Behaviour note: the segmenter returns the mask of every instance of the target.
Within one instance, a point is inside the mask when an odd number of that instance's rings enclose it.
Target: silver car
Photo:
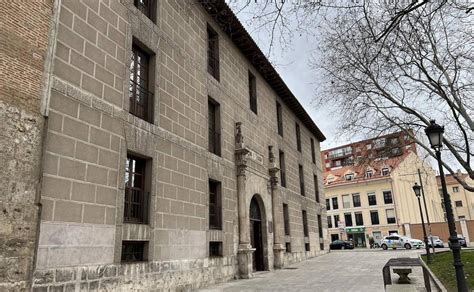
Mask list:
[[[383,250],[387,250],[389,248],[395,249],[398,248],[403,248],[408,249],[415,248],[419,249],[424,247],[424,243],[421,240],[415,239],[410,238],[405,236],[401,236],[397,234],[392,234],[388,236],[385,236],[381,241],[381,246]]]
[[[431,247],[434,245],[434,247],[444,247],[444,242],[437,236],[428,236],[428,246]]]

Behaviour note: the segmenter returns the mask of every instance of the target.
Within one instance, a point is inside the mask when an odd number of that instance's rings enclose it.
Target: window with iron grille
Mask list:
[[[387,204],[392,204],[393,202],[392,192],[390,191],[383,191],[384,203]]]
[[[124,262],[134,262],[145,261],[147,260],[145,252],[146,252],[147,246],[148,243],[144,241],[122,241],[122,248],[121,261]]]
[[[333,197],[332,200],[332,205],[334,210],[337,210],[338,208],[338,201],[337,197]]]
[[[298,123],[295,123],[296,139],[297,145],[297,149],[300,153],[302,151],[301,148],[301,138],[300,127]]]
[[[148,122],[152,122],[153,116],[153,94],[150,90],[150,74],[149,70],[150,62],[150,55],[138,46],[135,43],[132,47],[131,61],[130,66],[130,78],[129,99],[130,101],[129,112],[134,115]]]
[[[209,97],[208,102],[208,114],[209,126],[208,124],[209,132],[209,151],[219,156],[221,155],[221,146],[220,123],[220,105],[216,101]]]
[[[151,20],[154,22],[155,22],[156,9],[156,0],[134,0],[134,6]]]
[[[314,140],[311,138],[310,137],[311,147],[312,163],[316,163],[315,147]]]
[[[221,196],[221,183],[215,181],[209,180],[209,228],[212,229],[222,230],[222,222],[221,217],[222,213]]]
[[[277,120],[278,135],[283,136],[283,124],[282,109],[281,104],[278,102],[276,102]]]
[[[256,78],[249,70],[248,74],[249,84],[249,94],[250,104],[250,108],[256,115],[257,113],[257,97],[256,82]]]
[[[285,160],[285,156],[283,151],[279,151],[279,155],[280,171],[280,177],[281,185],[282,187],[286,187],[286,171]]]
[[[316,202],[320,203],[319,191],[319,187],[317,174],[316,176],[314,173],[313,177],[314,181],[315,193],[315,198]]]
[[[317,215],[318,225],[319,238],[323,238],[323,231],[322,222],[321,215]]]
[[[376,199],[376,194],[374,193],[368,193],[368,202],[369,206],[372,206],[377,204]]]
[[[360,226],[364,225],[363,218],[363,216],[361,212],[356,212],[355,215],[356,226]]]
[[[347,226],[353,226],[352,218],[352,214],[350,213],[346,213],[344,214],[345,224]]]
[[[283,204],[283,209],[284,225],[284,229],[285,235],[289,236],[290,234],[290,230],[289,213],[288,206],[287,204]]]
[[[379,224],[379,220],[378,211],[371,211],[370,213],[371,217],[371,221],[372,225],[377,225]]]
[[[304,236],[307,237],[309,236],[308,223],[307,218],[307,214],[305,210],[302,211],[303,226]]]
[[[222,257],[223,255],[222,246],[222,242],[215,242],[211,241],[210,243],[209,241],[209,257]]]
[[[146,189],[146,168],[147,160],[128,154],[127,157],[125,175],[125,189],[124,212],[124,222],[129,223],[145,224],[148,223],[148,200],[149,194]]]
[[[300,194],[303,196],[305,196],[305,192],[304,175],[303,166],[301,165],[299,165],[299,172],[300,188]]]
[[[216,80],[220,80],[219,71],[219,40],[217,32],[208,25],[207,27],[208,47],[208,73],[212,75]]]

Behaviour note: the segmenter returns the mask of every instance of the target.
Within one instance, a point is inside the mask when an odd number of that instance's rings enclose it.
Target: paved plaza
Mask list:
[[[332,251],[331,253],[296,264],[286,269],[269,272],[265,272],[257,273],[254,279],[233,281],[209,287],[200,291],[212,292],[223,291],[229,292],[238,291],[339,291],[384,291],[382,272],[383,265],[391,258],[402,257],[417,257],[421,251],[413,250],[391,250],[387,251],[377,250],[373,251],[361,250],[350,251],[346,250],[344,251]],[[415,268],[413,274],[409,276],[417,283],[421,284],[421,268]],[[392,279],[399,279],[396,275]]]

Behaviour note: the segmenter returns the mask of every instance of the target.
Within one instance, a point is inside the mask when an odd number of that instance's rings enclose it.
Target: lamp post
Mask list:
[[[421,217],[421,221],[423,230],[424,239],[428,263],[431,263],[432,261],[432,257],[429,248],[428,242],[428,238],[426,232],[422,210],[420,198],[421,196],[421,186],[419,185],[415,182],[415,184],[413,187],[413,189],[418,200],[419,208]]]
[[[468,290],[462,263],[461,259],[460,248],[456,231],[450,196],[447,191],[446,183],[441,158],[441,153],[440,151],[442,147],[444,128],[436,123],[435,120],[431,120],[429,126],[425,128],[425,132],[429,139],[431,148],[435,150],[437,160],[439,168],[444,202],[450,235],[449,239],[454,261],[453,266],[455,267],[457,284],[459,292],[467,292]]]

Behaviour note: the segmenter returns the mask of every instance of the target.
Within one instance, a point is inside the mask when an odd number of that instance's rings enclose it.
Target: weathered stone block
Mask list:
[[[76,120],[71,119],[67,117],[64,117],[63,126],[63,133],[69,136],[74,137],[83,141],[88,141],[89,131],[89,126],[86,124]]]
[[[55,206],[54,217],[54,221],[69,222],[81,222],[82,212],[82,206],[81,204],[65,201],[56,201]]]
[[[63,199],[69,199],[70,195],[71,187],[71,182],[67,180],[63,179],[45,176],[43,179],[43,196],[47,197]]]
[[[85,179],[89,182],[105,185],[107,185],[108,172],[105,168],[92,165],[88,165],[87,172],[87,179]]]
[[[86,165],[83,163],[79,161],[69,159],[62,157],[59,162],[59,172],[61,176],[75,179],[80,180],[84,180],[85,175]]]
[[[100,224],[104,224],[105,218],[105,207],[94,205],[85,204],[84,207],[83,222],[86,223]]]

